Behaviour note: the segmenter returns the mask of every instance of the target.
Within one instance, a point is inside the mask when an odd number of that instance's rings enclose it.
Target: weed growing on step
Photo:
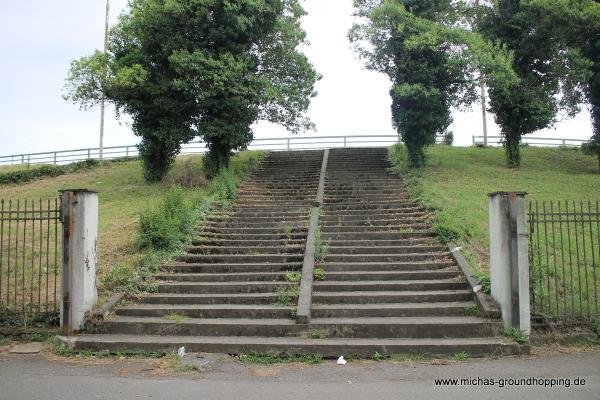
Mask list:
[[[0,346],[7,346],[11,344],[12,343],[12,339],[10,337],[0,336]]]
[[[296,308],[292,308],[290,311],[290,319],[295,320],[297,319],[297,310]]]
[[[463,351],[464,352],[458,352],[454,354],[454,360],[461,362],[467,361],[469,358],[470,357],[468,353]]]
[[[177,322],[178,321],[183,321],[188,319],[189,318],[184,315],[180,314],[176,312],[172,312],[165,315],[163,318],[168,320]]]
[[[482,287],[482,292],[487,294],[490,295],[491,293],[491,278],[489,272],[477,271],[475,273],[476,280],[477,279]]]
[[[286,239],[290,240],[292,236],[293,230],[292,226],[287,225],[283,227],[283,233]]]
[[[301,273],[295,272],[287,272],[284,277],[287,282],[295,283],[299,283],[301,280]]]
[[[523,332],[516,328],[512,328],[509,330],[507,330],[503,332],[504,336],[505,336],[511,339],[520,344],[526,343],[528,340],[527,336],[523,334]]]
[[[319,263],[323,262],[327,256],[328,250],[328,248],[324,243],[321,237],[321,230],[319,229],[318,228],[315,234],[315,261]]]
[[[54,336],[47,340],[50,347],[50,351],[57,356],[66,357],[72,357],[76,356],[88,358],[103,359],[139,358],[162,358],[166,356],[166,353],[153,351],[125,351],[127,352],[119,351],[95,351],[85,350],[75,351],[63,343]]]
[[[325,280],[326,276],[325,271],[323,268],[315,268],[314,273],[313,271],[314,280],[317,281],[321,281]]]
[[[307,333],[307,337],[311,339],[325,339],[329,336],[325,332],[317,330],[312,330]]]
[[[381,361],[385,359],[385,357],[378,352],[375,352],[371,358],[375,361]]]
[[[167,356],[166,363],[166,368],[174,372],[179,373],[190,373],[195,371],[198,369],[192,365],[184,365],[182,362],[183,359],[176,353],[172,353]]]
[[[75,351],[63,343],[56,337],[51,337],[48,341],[50,348],[51,353],[63,357],[70,357],[75,355],[76,353]]]
[[[322,362],[323,358],[321,355],[303,355],[281,356],[258,353],[249,353],[245,354],[240,354],[238,358],[241,363],[246,364],[250,364],[269,365],[287,363],[300,363],[313,365]]]
[[[299,297],[300,291],[300,285],[295,285],[288,288],[282,287],[278,289],[277,294],[277,300],[276,305],[283,306],[287,306],[296,305]]]
[[[472,306],[468,306],[464,308],[465,314],[473,316],[481,316],[481,311],[478,306],[474,305]]]
[[[414,362],[424,361],[428,359],[432,359],[437,357],[430,355],[429,355],[422,353],[416,353],[412,354],[397,354],[389,356],[389,360],[391,361],[400,362],[405,362],[409,361]]]

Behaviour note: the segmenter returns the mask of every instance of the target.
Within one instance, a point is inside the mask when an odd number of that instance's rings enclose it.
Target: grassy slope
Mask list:
[[[408,173],[406,178],[414,193],[425,206],[438,210],[439,219],[459,232],[462,240],[471,254],[471,259],[482,269],[487,269],[489,241],[488,230],[488,205],[487,194],[496,191],[525,191],[529,193],[528,200],[546,201],[569,200],[597,200],[600,196],[600,176],[597,172],[597,163],[594,157],[583,155],[580,151],[560,148],[556,149],[527,147],[523,149],[523,166],[517,170],[506,168],[503,150],[495,148],[465,148],[442,146],[435,146],[429,149],[428,165],[419,173]]]
[[[116,265],[131,262],[131,257],[139,253],[137,242],[137,229],[140,213],[160,201],[168,190],[172,183],[191,169],[202,175],[202,156],[187,156],[178,158],[175,166],[162,184],[146,184],[143,180],[140,162],[136,161],[108,164],[93,169],[51,178],[46,178],[26,184],[14,185],[0,185],[0,199],[34,199],[55,197],[60,189],[87,188],[99,191],[100,207],[99,211],[100,227],[99,254],[99,274],[100,278]],[[232,165],[234,169],[242,170],[256,156],[257,152],[245,152],[233,160]],[[185,189],[190,197],[194,195],[194,189]]]

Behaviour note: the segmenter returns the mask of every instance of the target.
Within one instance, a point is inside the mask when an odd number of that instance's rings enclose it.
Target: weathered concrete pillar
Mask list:
[[[97,300],[96,274],[98,229],[98,193],[83,189],[61,191],[61,218],[63,226],[63,255],[62,278],[61,315],[61,326],[64,334],[68,335],[83,329],[85,322],[85,314],[92,310]]]
[[[517,328],[526,335],[530,335],[530,309],[528,239],[527,222],[527,215],[525,211],[525,199],[526,193],[518,192],[498,192],[489,194],[489,223],[490,245],[491,293],[501,309],[505,329]]]

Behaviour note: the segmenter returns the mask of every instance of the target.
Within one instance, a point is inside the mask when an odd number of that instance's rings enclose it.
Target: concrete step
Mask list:
[[[131,317],[115,316],[101,324],[102,333],[110,334],[165,335],[200,336],[277,336],[282,337],[299,336],[305,328],[290,319],[278,318],[274,319],[234,318],[191,318],[175,321],[159,317]]]
[[[428,261],[445,258],[451,255],[449,252],[424,252],[420,253],[392,254],[337,254],[327,255],[325,261],[328,262],[397,262],[422,261]]]
[[[429,244],[405,246],[371,246],[367,247],[353,246],[338,246],[333,244],[327,245],[327,254],[340,254],[344,255],[355,254],[411,254],[428,252],[442,252],[448,248],[446,246]]]
[[[324,233],[336,233],[338,232],[343,233],[350,232],[354,233],[357,232],[361,233],[368,232],[376,232],[381,233],[385,232],[396,233],[401,233],[405,232],[426,230],[430,228],[430,224],[420,223],[414,223],[398,223],[394,225],[380,225],[382,226],[372,225],[367,226],[361,225],[328,226],[323,226],[320,230]]]
[[[256,228],[227,227],[205,226],[203,230],[203,235],[207,233],[214,233],[222,236],[234,234],[249,235],[267,234],[280,236],[282,235],[286,235],[286,232],[284,232],[283,227],[254,227]],[[306,235],[307,228],[303,228],[293,227],[291,233],[303,233]]]
[[[445,290],[460,290],[469,288],[467,281],[459,281],[448,279],[433,279],[429,280],[400,280],[362,281],[325,281],[315,282],[312,289],[319,292],[334,292],[351,291],[355,292],[370,291],[422,291]]]
[[[373,271],[369,270],[361,271],[347,271],[339,272],[325,271],[326,281],[351,281],[355,282],[364,281],[385,281],[412,280],[430,280],[453,279],[462,275],[456,268],[451,270],[436,270],[414,271]]]
[[[250,247],[265,247],[298,246],[304,247],[305,239],[295,239],[291,240],[287,239],[259,240],[237,239],[239,240],[219,239],[210,239],[197,239],[192,242],[192,245],[197,246],[231,247],[237,247],[241,248]]]
[[[499,333],[501,323],[497,321],[487,321],[474,317],[439,317],[365,318],[312,318],[310,324],[300,325],[290,319],[218,318],[192,318],[174,321],[166,318],[154,317],[133,317],[113,316],[101,325],[102,333],[113,334],[125,334],[201,336],[261,336],[296,337],[305,335],[310,331],[318,330],[330,338],[442,338],[448,337],[460,338],[494,336]]]
[[[229,246],[189,246],[185,249],[188,253],[209,255],[210,254],[257,254],[298,253],[304,253],[304,243],[298,243],[300,244],[293,245],[267,246],[228,247]]]
[[[158,280],[174,282],[274,282],[285,281],[285,276],[286,272],[280,271],[282,272],[249,272],[227,273],[187,273],[159,274],[155,276]]]
[[[186,282],[182,281],[173,283],[165,282],[158,283],[160,293],[201,294],[212,294],[255,293],[272,293],[276,292],[280,289],[290,289],[297,284],[282,281],[274,282],[267,282],[263,281],[259,282],[237,281],[225,282]]]
[[[473,297],[471,290],[461,289],[463,290],[433,290],[405,291],[401,292],[397,291],[388,291],[386,292],[377,290],[373,291],[350,292],[346,291],[340,292],[320,292],[315,290],[313,293],[313,305],[322,304],[369,304],[392,303],[413,303],[436,302],[452,302],[471,301]]]
[[[267,240],[306,240],[307,232],[293,232],[289,234],[283,232],[277,233],[268,233],[252,234],[234,233],[212,232],[201,232],[196,240],[206,239],[213,240]]]
[[[419,230],[417,231],[391,232],[389,231],[376,231],[360,232],[356,231],[350,232],[351,231],[339,232],[321,232],[321,239],[332,240],[343,240],[341,241],[350,240],[406,240],[424,238],[435,238],[435,233],[430,230]]]
[[[231,263],[235,264],[244,263],[285,263],[302,262],[304,257],[303,254],[294,254],[291,253],[287,254],[234,254],[224,255],[216,254],[212,255],[192,254],[187,254],[175,257],[175,260],[189,263],[210,264],[224,264]]]
[[[170,271],[178,273],[222,273],[265,272],[279,272],[296,271],[302,269],[302,262],[278,263],[238,263],[216,264],[204,264],[176,262],[171,262],[166,265],[165,268]]]
[[[235,304],[258,305],[258,304],[271,305],[276,303],[278,298],[277,293],[244,293],[234,294],[230,293],[226,294],[200,294],[162,293],[150,294],[143,296],[140,301],[144,304],[155,304],[176,305],[186,304],[190,305],[223,304]]]
[[[321,304],[313,305],[311,314],[313,318],[355,318],[378,317],[411,317],[426,316],[430,317],[439,316],[465,316],[469,315],[466,309],[470,307],[475,307],[475,303],[471,301],[469,302],[449,302],[409,303],[367,304]]]
[[[372,272],[383,271],[435,271],[455,266],[454,262],[448,259],[448,260],[425,261],[405,262],[372,262],[368,263],[360,262],[353,263],[343,262],[328,262],[318,263],[318,266],[324,268],[328,272],[368,271]]]
[[[187,318],[206,318],[210,319],[223,318],[247,318],[270,319],[290,319],[297,307],[287,307],[271,305],[231,305],[227,304],[209,305],[203,305],[193,304],[189,305],[173,304],[139,304],[130,306],[118,308],[115,314],[120,316],[141,317],[167,317],[175,315]]]
[[[75,350],[106,351],[118,352],[123,351],[161,351],[167,353],[176,352],[178,348],[185,347],[187,352],[199,352],[240,354],[253,352],[280,355],[311,355],[318,354],[327,358],[336,358],[340,355],[370,357],[376,353],[386,356],[415,354],[422,356],[450,356],[463,351],[471,357],[529,354],[529,348],[510,341],[503,337],[427,339],[419,338],[403,339],[352,339],[348,338],[336,339],[314,339],[281,337],[211,336],[205,337],[197,336],[97,335],[82,335],[82,336],[60,338]]]

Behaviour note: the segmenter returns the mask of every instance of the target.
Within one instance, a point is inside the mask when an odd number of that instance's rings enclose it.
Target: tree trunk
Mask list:
[[[521,138],[520,134],[516,133],[505,133],[505,139],[504,146],[506,154],[508,165],[511,168],[516,168],[520,167],[521,163],[521,155],[520,148]]]

